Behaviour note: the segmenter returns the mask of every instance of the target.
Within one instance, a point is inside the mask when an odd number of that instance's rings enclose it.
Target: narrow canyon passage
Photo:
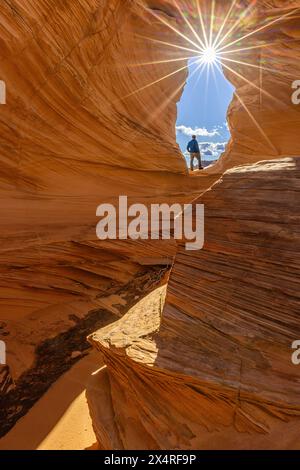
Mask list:
[[[197,56],[189,60],[188,69],[188,76],[180,99],[177,105],[176,139],[181,151],[185,158],[188,169],[190,169],[190,155],[187,149],[188,142],[191,141],[193,135],[196,137],[201,155],[202,168],[206,168],[210,165],[214,164],[225,150],[227,145],[230,140],[230,133],[227,122],[227,111],[233,97],[234,88],[226,78],[223,71],[222,66],[217,60],[210,57],[202,59]],[[195,171],[199,168],[195,165]]]
[[[109,383],[105,363],[98,351],[86,351],[69,371],[65,372],[34,405],[0,441],[0,450],[99,450],[104,443],[98,443],[93,427],[86,396],[87,390],[91,400],[95,399],[97,403],[101,401],[103,407],[101,417],[104,427],[108,426],[111,411],[107,397],[109,393]],[[112,324],[112,329],[109,333],[109,342],[122,342],[121,330],[128,343],[132,343],[135,337],[146,336],[158,330],[166,295],[166,285],[155,289],[142,300],[138,302],[119,320]],[[33,431],[29,435],[29,429]]]
[[[300,338],[299,307],[300,252],[299,205],[300,107],[292,102],[293,82],[300,77],[300,1],[238,0],[195,1],[179,0],[87,0],[83,2],[47,0],[5,2],[0,11],[1,80],[6,83],[7,103],[0,108],[2,215],[0,219],[0,339],[5,341],[7,360],[0,368],[0,448],[16,448],[25,445],[31,448],[130,449],[299,449],[300,403],[298,389],[300,369],[291,360],[291,344]],[[201,61],[211,43],[200,45],[206,37],[201,18],[210,30],[226,77],[235,91],[227,113],[229,143],[218,159],[203,171],[190,175],[176,137],[188,127],[199,130],[201,122],[176,122],[177,110],[188,76],[188,62],[196,53]],[[126,195],[130,204],[205,204],[205,243],[202,251],[186,251],[185,240],[99,240],[96,235],[97,207],[102,203],[118,204],[120,195]],[[40,429],[25,444],[23,437],[34,424]],[[53,411],[42,424],[39,416],[50,406]],[[200,132],[222,132],[213,126]],[[210,149],[223,142],[209,141]]]
[[[93,353],[82,359],[67,372],[60,377],[43,396],[13,428],[7,435],[0,440],[0,450],[81,450],[97,448],[96,441],[85,395],[85,389],[92,373],[96,372],[101,366],[98,353]]]

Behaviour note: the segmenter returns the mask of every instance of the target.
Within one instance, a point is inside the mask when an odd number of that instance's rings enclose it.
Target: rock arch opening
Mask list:
[[[10,91],[7,105],[1,107],[0,135],[3,143],[1,196],[8,212],[1,220],[1,329],[7,345],[8,361],[0,376],[2,433],[7,431],[59,374],[73,363],[86,346],[85,336],[122,312],[157,283],[169,279],[167,313],[158,309],[164,323],[157,333],[152,314],[142,326],[139,314],[132,330],[125,330],[126,341],[121,341],[118,330],[113,338],[105,333],[105,356],[108,387],[105,392],[112,409],[106,428],[97,423],[99,395],[90,406],[100,442],[108,448],[204,448],[213,442],[216,447],[243,447],[243,437],[249,446],[248,430],[252,433],[251,445],[270,446],[270,442],[279,442],[286,431],[285,420],[298,415],[300,407],[295,368],[284,348],[299,324],[297,315],[295,258],[299,250],[295,238],[297,218],[296,192],[299,175],[299,106],[291,101],[292,84],[299,75],[299,0],[288,6],[284,0],[195,1],[147,0],[137,1],[105,0],[95,9],[95,2],[87,0],[84,8],[67,8],[61,2],[37,0],[23,4],[18,0],[13,10],[7,2],[1,10],[2,23],[9,26],[3,33],[3,66],[0,75]],[[234,66],[230,60],[224,70],[237,92],[230,105],[229,120],[232,139],[224,155],[202,179],[189,177],[174,138],[176,104],[186,79],[185,58],[195,39],[185,19],[190,18],[192,28],[198,28],[197,3],[207,20],[214,4],[216,32],[222,31],[222,18],[230,18],[228,42],[237,50],[243,36],[246,49],[236,53]],[[120,194],[127,194],[131,202],[188,202],[203,193],[229,169],[238,166],[204,196],[211,215],[206,236],[211,245],[197,256],[178,251],[174,264],[175,244],[110,243],[95,241],[95,209],[101,203],[118,201]],[[220,441],[204,430],[220,429]],[[260,406],[263,398],[266,412],[263,417]],[[165,270],[173,262],[171,278]],[[282,416],[282,428],[277,427],[277,418]],[[111,144],[117,140],[119,144],[112,153]],[[16,22],[16,11],[23,22]],[[93,345],[100,350],[99,339]],[[187,44],[182,34],[190,36]],[[152,304],[144,310],[151,313]]]
[[[216,162],[225,150],[231,136],[227,121],[227,112],[233,96],[234,88],[225,76],[221,64],[207,65],[202,65],[193,58],[189,60],[189,75],[180,100],[177,105],[176,138],[182,152],[185,158],[186,164],[190,169],[190,155],[187,149],[187,143],[191,140],[192,136],[196,134],[202,158],[202,166],[205,168]]]

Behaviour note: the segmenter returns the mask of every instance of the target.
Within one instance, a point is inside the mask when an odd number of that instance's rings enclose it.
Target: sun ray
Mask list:
[[[208,109],[208,89],[209,81],[210,65],[212,65],[208,63],[207,65],[206,63],[204,67],[206,71],[205,85],[204,98],[204,109]]]
[[[216,45],[215,47],[218,49],[219,49],[221,45],[227,38],[240,24],[243,19],[248,15],[252,8],[256,5],[257,1],[258,0],[252,0],[252,1],[242,14],[241,14],[235,22],[231,27],[224,35],[221,39]]]
[[[204,23],[204,21],[200,4],[200,0],[196,0],[197,4],[197,7],[200,23],[203,34],[205,45],[207,47],[209,47],[209,44],[207,34]]]
[[[183,87],[185,85],[186,81],[185,80],[174,90],[175,91],[169,95],[161,104],[160,106],[156,108],[154,112],[150,114],[146,120],[146,123],[150,123],[152,121],[160,114],[161,114],[168,105],[173,99],[180,91]]]
[[[168,63],[172,63],[195,58],[197,56],[187,56],[183,57],[170,59],[161,60],[145,62],[141,63],[129,64],[130,67],[137,67],[151,65],[163,64]],[[198,60],[198,57],[197,58]]]
[[[195,89],[199,82],[200,78],[201,78],[203,73],[205,69],[205,66],[204,68],[203,63],[199,62],[199,64],[197,66],[197,72],[200,68],[201,69],[199,74],[198,75],[195,83],[193,87],[193,91]]]
[[[174,71],[142,87],[128,94],[121,98],[119,99],[122,100],[123,100],[132,96],[164,80],[182,71],[187,68],[188,68],[189,65],[187,63],[185,66],[181,67]],[[195,63],[199,60],[197,59],[198,60],[192,63]]]
[[[243,61],[222,57],[221,58],[221,63],[223,60],[238,64],[243,65],[257,69],[262,70],[276,74],[284,76],[293,78],[293,75],[289,75],[288,73],[280,71],[279,70],[267,67],[265,67],[261,65],[260,66]]]
[[[155,112],[150,114],[150,120],[149,117],[146,121],[146,122],[150,122],[167,107],[167,106],[176,96],[184,86],[186,84],[186,80],[184,80],[169,97],[167,97],[164,101],[155,111]],[[196,69],[190,73],[190,74],[188,78],[192,78],[195,73],[197,73],[197,72],[199,68],[199,64],[198,64]]]
[[[262,58],[260,55],[260,61],[259,78],[259,85],[262,91],[263,87],[263,75],[262,62]],[[262,106],[263,102],[263,95],[261,91],[260,93],[260,106]]]
[[[253,31],[252,31],[241,37],[221,48],[218,48],[219,52],[223,51],[222,50],[227,48],[250,37],[280,21],[290,16],[295,13],[295,12],[300,10],[300,8],[297,8],[292,11],[285,14],[260,27]]]
[[[201,46],[192,40],[177,29],[173,26],[167,21],[156,13],[153,10],[149,9],[142,4],[138,2],[138,3],[142,8],[153,16],[163,24],[165,25],[174,32],[181,37],[198,49],[200,52],[201,50]]]
[[[205,45],[193,27],[182,11],[176,0],[173,0],[174,5],[175,5],[184,21],[185,21],[189,28],[192,32],[196,38],[200,45],[202,49],[205,49],[206,46]]]
[[[213,41],[213,30],[214,24],[215,6],[215,0],[212,0],[211,7],[211,14],[210,23],[209,40],[209,47],[212,47]]]
[[[275,153],[277,156],[279,153],[278,151],[260,125],[250,111],[242,99],[238,94],[239,93],[235,92],[235,96],[236,96],[243,107],[247,113],[254,124],[260,132],[266,141]]]
[[[288,105],[272,95],[263,89],[262,89],[257,85],[252,82],[239,73],[234,70],[230,67],[224,63],[222,63],[223,68],[224,67],[237,76],[248,84],[256,89],[261,93],[267,96],[274,101],[275,101],[278,103],[288,106]]]
[[[190,77],[198,72],[198,77],[195,86],[197,85],[202,74],[206,72],[206,80],[204,94],[204,99],[207,99],[209,79],[212,76],[217,86],[215,66],[219,74],[223,74],[222,66],[241,80],[258,91],[261,99],[263,95],[284,106],[286,104],[263,88],[263,71],[270,72],[288,77],[289,73],[271,68],[273,63],[263,65],[263,61],[260,57],[260,66],[246,61],[235,59],[232,54],[236,54],[258,49],[259,51],[278,43],[278,41],[264,42],[243,47],[242,42],[279,22],[292,17],[300,8],[296,8],[271,20],[267,18],[267,22],[252,30],[249,26],[244,32],[243,36],[237,38],[238,34],[243,34],[241,30],[244,25],[244,19],[253,19],[253,10],[258,0],[252,0],[244,11],[236,13],[238,0],[230,0],[230,5],[216,34],[216,28],[222,20],[216,17],[216,0],[211,0],[210,12],[203,7],[199,0],[195,0],[199,16],[200,28],[196,29],[194,25],[181,9],[178,0],[171,0],[178,11],[191,33],[185,34],[165,18],[154,11],[139,3],[141,7],[187,42],[187,48],[182,41],[181,45],[139,35],[137,37],[186,52],[182,57],[174,57],[170,51],[166,51],[166,58],[132,65],[132,67],[160,64],[174,63],[182,61],[190,61],[172,72],[153,81],[130,93],[121,99],[125,99],[169,78],[195,64],[195,69],[190,73]],[[279,153],[260,124],[237,92],[234,94],[273,152]],[[184,86],[185,81],[173,90],[169,91],[168,95],[150,115],[147,119],[153,120],[174,98]],[[259,70],[259,75],[252,81],[229,66],[230,63],[253,68]],[[233,40],[234,34],[237,39]]]
[[[218,72],[219,72],[223,79],[223,74],[221,68],[221,64],[217,62],[216,61],[215,67],[212,67],[212,72],[214,80],[218,94],[219,94],[219,88],[217,83],[215,70],[216,68]]]
[[[219,28],[218,34],[217,34],[213,44],[213,47],[216,47],[217,42],[223,31],[231,14],[234,7],[237,2],[237,0],[233,0],[229,9],[227,13],[226,17],[225,17],[220,29]]]
[[[184,86],[186,84],[186,80],[184,80],[169,97],[167,97],[161,105],[153,112],[147,117],[145,122],[147,123],[151,123],[159,114],[163,112],[163,111],[167,106],[180,91]],[[189,76],[190,79],[197,71],[199,66],[199,63],[197,67]],[[137,130],[136,133],[138,132]]]
[[[250,50],[266,48],[273,45],[278,44],[278,43],[274,41],[274,42],[258,44],[259,45],[245,47],[236,49],[233,49],[228,51],[226,50],[218,53],[223,57],[225,55],[235,53],[242,52]]]
[[[221,73],[221,71],[220,71],[217,63],[211,67],[211,73],[213,77],[213,79],[217,94],[219,99],[221,98],[220,96],[220,92],[219,88],[215,71],[215,69],[219,70],[220,75]]]
[[[165,45],[178,49],[187,51],[192,52],[199,55],[202,51],[194,49],[189,48],[172,43],[170,43],[156,39],[147,37],[145,36],[136,34],[136,38],[137,37],[148,40],[151,42],[153,42]]]

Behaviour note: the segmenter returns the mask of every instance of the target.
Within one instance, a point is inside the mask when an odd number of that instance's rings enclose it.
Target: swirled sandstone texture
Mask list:
[[[294,139],[300,128],[300,118],[299,107],[292,103],[292,83],[299,78],[300,40],[300,24],[299,1],[289,1],[281,0],[275,1],[259,0],[254,2],[255,8],[249,10],[250,16],[242,21],[242,25],[239,36],[247,36],[245,40],[232,45],[227,49],[237,51],[233,54],[225,56],[223,68],[225,74],[235,87],[235,95],[228,111],[228,119],[232,137],[226,151],[219,160],[213,171],[226,169],[242,163],[250,163],[258,161],[258,157],[274,158],[284,155],[299,156],[300,150],[300,143]],[[248,0],[244,4],[252,4]],[[254,35],[250,33],[257,31]]]
[[[299,315],[299,276],[300,230],[299,219],[300,159],[288,158],[239,167],[227,171],[219,181],[199,199],[206,207],[206,242],[203,250],[195,252],[186,251],[184,244],[179,247],[169,281],[166,301],[159,329],[159,292],[151,294],[137,317],[137,306],[116,323],[98,331],[89,340],[103,353],[108,368],[93,378],[88,394],[95,431],[100,443],[105,448],[191,449],[300,448],[299,426],[300,422],[299,368],[291,362],[292,342],[300,336]],[[149,332],[149,314],[158,320]]]
[[[261,29],[255,37],[249,36],[247,47],[263,46],[238,54],[251,65],[231,64],[236,74],[224,66],[225,72],[237,89],[228,115],[232,139],[220,161],[205,174],[216,174],[239,164],[252,164],[231,169],[197,201],[206,204],[205,248],[199,252],[188,252],[180,245],[171,274],[161,324],[159,315],[154,329],[149,333],[147,315],[140,313],[138,328],[136,310],[131,311],[122,319],[91,336],[90,341],[103,354],[108,368],[93,378],[88,395],[95,431],[103,448],[219,449],[224,448],[300,448],[299,432],[300,414],[299,385],[300,371],[291,361],[292,343],[299,335],[299,144],[294,137],[299,130],[299,109],[291,103],[291,83],[299,74],[299,13],[293,9],[300,6],[299,2],[270,2],[258,1],[237,35],[247,34],[255,28]],[[270,30],[264,27],[268,20],[277,26]],[[217,3],[220,12],[230,2]],[[251,2],[238,2],[245,8]],[[158,295],[156,312],[161,302]],[[163,2],[154,2],[157,9]],[[290,15],[279,21],[282,14]],[[289,155],[295,158],[280,158]]]
[[[242,57],[255,66],[263,64],[265,68],[246,67],[235,63],[230,66],[253,82],[254,86],[225,69],[237,92],[229,111],[229,123],[233,138],[220,163],[203,174],[190,177],[175,140],[176,103],[180,98],[187,76],[182,50],[169,46],[174,43],[186,47],[186,41],[165,23],[191,36],[191,31],[172,0],[65,0],[8,0],[0,5],[0,29],[1,79],[7,83],[7,104],[0,107],[1,162],[0,182],[1,208],[0,333],[7,346],[7,366],[0,371],[1,409],[1,432],[5,432],[72,361],[72,352],[84,349],[84,338],[87,333],[119,317],[141,297],[166,281],[165,268],[173,263],[175,243],[125,242],[98,242],[95,237],[96,207],[103,202],[117,203],[119,195],[126,194],[130,202],[187,202],[193,200],[219,178],[225,170],[235,165],[288,155],[299,155],[299,110],[290,101],[291,78],[286,72],[297,75],[299,68],[299,21],[296,13],[277,23],[269,48],[254,49],[244,53]],[[234,41],[240,35],[296,8],[300,1],[257,1],[238,30],[229,35]],[[270,42],[270,31],[262,29],[259,36],[248,38],[247,46]],[[178,6],[193,13],[193,25],[198,24],[195,2],[178,0]],[[225,15],[231,1],[216,1],[216,15]],[[174,414],[172,420],[163,417],[165,430],[179,425]],[[168,447],[169,441],[162,439],[153,439],[150,444]],[[237,12],[242,12],[250,1],[236,1]],[[140,446],[147,445],[143,432],[136,435]],[[262,80],[269,95],[263,94],[257,88]],[[135,405],[132,409],[128,404],[127,417],[138,412]],[[158,424],[162,405],[155,402]],[[178,432],[190,435],[185,422]],[[147,343],[151,355],[157,355],[152,343]],[[109,433],[105,441],[107,446],[113,446]],[[124,448],[135,444],[122,439]],[[115,410],[117,395],[110,398]],[[144,406],[146,419],[148,411],[146,398]],[[126,419],[119,410],[120,423]],[[125,377],[120,361],[119,373]],[[130,367],[135,367],[136,361],[130,360]],[[169,348],[175,347],[170,336]],[[219,379],[220,394],[224,384]],[[187,350],[186,362],[188,370],[189,354]],[[175,320],[172,329],[179,328]],[[192,345],[186,330],[186,340]],[[144,365],[140,377],[143,382]]]
[[[0,275],[0,338],[6,342],[7,365],[0,370],[1,412],[1,433],[5,432],[18,416],[22,415],[59,374],[72,364],[72,353],[87,347],[86,334],[118,317],[139,298],[165,280],[162,270],[172,263],[175,245],[171,243],[115,242],[101,242],[96,239],[96,207],[103,202],[117,204],[119,195],[127,195],[130,202],[144,202],[187,201],[198,193],[199,182],[195,179],[190,182],[184,160],[175,142],[176,102],[180,95],[176,76],[171,76],[163,83],[134,92],[169,72],[169,67],[162,64],[154,68],[136,65],[141,62],[159,60],[163,55],[160,50],[137,38],[137,34],[150,34],[154,24],[143,18],[146,12],[130,0],[70,0],[66,1],[50,0],[11,0],[0,4],[0,30],[1,79],[6,82],[7,104],[0,107],[1,160]],[[187,71],[181,70],[180,81],[185,82]],[[177,92],[170,98],[167,90],[176,88]]]

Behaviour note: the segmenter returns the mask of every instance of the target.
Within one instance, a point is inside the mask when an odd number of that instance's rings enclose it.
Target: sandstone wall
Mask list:
[[[250,48],[254,46],[261,45],[260,49],[251,49],[241,52],[236,52],[232,58],[239,62],[245,62],[251,66],[239,63],[225,62],[228,68],[224,67],[224,73],[236,89],[236,94],[228,110],[228,119],[232,137],[230,144],[214,170],[231,167],[238,164],[256,162],[258,156],[272,158],[284,155],[299,156],[300,151],[299,142],[295,137],[299,132],[300,126],[299,106],[294,105],[291,98],[293,93],[292,84],[299,76],[299,61],[300,57],[299,38],[299,1],[258,1],[254,10],[254,14],[245,20],[242,27],[242,35],[250,34],[254,30],[259,30],[256,34],[248,37],[243,41],[233,45],[232,49]],[[270,27],[265,27],[268,23],[272,23]]]
[[[120,315],[140,297],[166,281],[163,269],[172,263],[175,252],[175,244],[121,243],[101,243],[95,239],[96,207],[103,202],[116,202],[120,194],[128,194],[130,202],[191,202],[220,177],[224,170],[235,165],[299,153],[298,142],[299,110],[290,103],[290,76],[260,71],[259,78],[275,99],[265,96],[227,72],[253,116],[259,121],[260,132],[236,97],[229,111],[229,121],[233,139],[227,152],[215,167],[197,177],[189,178],[184,161],[175,142],[176,105],[187,77],[186,60],[164,63],[182,57],[182,50],[152,40],[186,45],[184,39],[161,22],[160,17],[184,33],[191,32],[172,1],[96,0],[65,1],[49,0],[12,0],[1,5],[0,37],[1,77],[7,84],[7,105],[0,107],[1,163],[1,209],[0,332],[7,345],[9,367],[1,371],[2,409],[8,410],[10,426],[57,376],[44,369],[57,345],[66,352],[56,360],[65,365],[72,350],[84,334]],[[298,17],[294,15],[277,26],[275,46],[242,57],[255,65],[263,60],[278,71],[298,74]],[[257,1],[250,23],[242,22],[242,31],[246,32],[254,26],[299,6],[299,2],[263,1]],[[233,66],[249,80],[258,80],[257,69]],[[216,1],[217,15],[223,15],[231,2]],[[186,11],[191,11],[191,2],[181,0],[177,3]],[[259,40],[268,42],[270,33],[262,30]],[[240,12],[249,2],[241,2],[236,3]],[[174,426],[167,418],[165,428]],[[156,439],[155,444],[163,445],[163,440]],[[180,328],[175,320],[172,329]],[[193,25],[199,24],[195,14]],[[2,422],[8,419],[5,410]],[[131,444],[124,438],[124,447]],[[41,379],[47,381],[40,388]],[[143,366],[140,374],[147,373]]]
[[[90,340],[103,354],[109,370],[93,378],[88,396],[99,442],[106,448],[189,449],[299,449],[300,402],[299,397],[300,368],[292,364],[292,343],[300,336],[299,315],[299,187],[299,159],[288,158],[239,167],[227,171],[219,181],[198,200],[206,206],[206,242],[203,250],[195,252],[186,251],[184,244],[179,247],[168,285],[167,296],[159,332],[147,332],[147,317],[141,313],[138,329],[135,312],[131,312],[122,319],[92,335]],[[108,409],[111,418],[108,425]]]
[[[193,449],[261,449],[300,448],[298,432],[300,405],[298,389],[299,370],[291,361],[291,344],[299,335],[299,158],[299,148],[295,137],[299,127],[299,110],[291,103],[291,84],[299,72],[297,30],[300,22],[297,15],[279,24],[273,33],[263,31],[249,46],[274,40],[271,48],[243,53],[241,59],[248,61],[253,67],[235,65],[233,69],[255,85],[254,86],[232,73],[226,73],[238,91],[228,111],[232,139],[227,151],[216,165],[206,173],[215,174],[235,165],[265,160],[255,165],[237,167],[228,172],[197,201],[206,204],[205,248],[199,252],[187,252],[183,246],[179,247],[171,273],[160,327],[156,324],[151,333],[147,332],[147,317],[141,314],[139,330],[136,326],[136,312],[131,312],[116,323],[94,333],[90,338],[91,343],[103,354],[108,367],[92,380],[88,395],[95,430],[102,448]],[[287,12],[286,2],[257,2],[257,7],[249,21],[245,22],[244,34]],[[254,68],[261,63],[272,72]],[[294,1],[289,8],[299,6]],[[294,158],[279,158],[291,154]]]
[[[117,318],[137,298],[145,294],[144,285],[160,285],[161,270],[172,262],[175,248],[174,244],[113,243],[96,240],[96,207],[103,202],[117,203],[119,195],[126,194],[132,202],[188,200],[198,193],[198,181],[189,182],[184,161],[175,142],[176,101],[180,95],[176,78],[172,76],[162,86],[156,85],[131,96],[127,96],[170,71],[163,63],[154,68],[136,66],[141,62],[159,60],[162,54],[160,50],[137,38],[137,34],[159,30],[132,1],[121,0],[17,1],[1,3],[0,28],[1,80],[5,80],[7,91],[7,104],[0,107],[1,163],[0,334],[7,347],[7,367],[1,370],[2,414],[1,421],[6,430],[6,422],[23,413],[23,405],[38,395],[50,384],[52,374],[41,366],[40,349],[48,339],[65,352],[58,361],[69,364],[71,348],[81,349],[60,335],[82,329],[86,336],[95,326]],[[176,86],[178,92],[169,99],[168,91]],[[52,361],[51,352],[46,349],[45,362]],[[184,82],[187,73],[183,70],[179,79]],[[150,266],[157,266],[155,276]],[[138,286],[137,279],[145,279]]]

